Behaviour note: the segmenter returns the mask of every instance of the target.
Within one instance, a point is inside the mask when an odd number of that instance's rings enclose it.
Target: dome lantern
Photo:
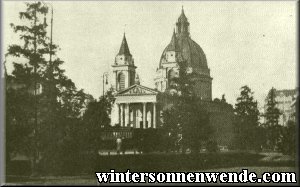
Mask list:
[[[185,15],[183,7],[182,8],[181,15],[180,15],[176,24],[177,30],[177,34],[189,35],[189,23],[186,16]]]

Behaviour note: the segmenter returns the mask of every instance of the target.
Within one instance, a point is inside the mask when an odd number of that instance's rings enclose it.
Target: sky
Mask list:
[[[223,93],[230,104],[235,104],[242,86],[247,85],[251,88],[260,105],[271,87],[278,89],[293,89],[297,86],[296,33],[296,1],[288,1],[205,1],[122,1],[47,1],[47,3],[52,4],[54,11],[53,42],[59,45],[61,50],[57,54],[66,63],[62,66],[66,71],[66,75],[74,81],[77,87],[97,98],[102,94],[102,76],[104,72],[108,72],[112,75],[112,65],[120,47],[124,31],[125,32],[130,51],[133,56],[142,85],[153,88],[155,72],[159,64],[160,57],[165,47],[169,44],[175,24],[181,12],[182,5],[189,22],[191,38],[200,45],[206,56],[212,79],[212,98],[221,98]],[[2,1],[3,53],[6,53],[8,46],[18,42],[18,35],[13,32],[9,25],[11,23],[20,23],[18,12],[23,11],[25,7],[24,1]],[[7,68],[10,72],[12,59],[7,58]]]

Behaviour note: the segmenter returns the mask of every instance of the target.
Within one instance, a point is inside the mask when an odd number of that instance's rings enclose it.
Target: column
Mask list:
[[[146,103],[143,103],[143,127],[145,130],[146,126]]]
[[[138,106],[137,105],[136,103],[136,108],[135,113],[136,119],[135,117],[136,128],[140,128],[140,123],[139,119],[140,119],[139,113],[140,111]]]
[[[118,122],[121,126],[121,110],[120,105],[118,102],[117,104],[118,118]]]
[[[136,108],[134,107],[136,107],[134,103],[133,105],[133,120],[132,118],[133,123],[133,127],[136,128],[137,128],[137,121],[136,123],[137,119],[136,121],[137,116],[135,115],[137,115]]]
[[[115,75],[115,81],[114,86],[116,91],[118,91],[118,76],[117,71],[114,71]]]
[[[129,86],[129,80],[128,82],[129,78],[129,72],[127,71],[123,71],[123,72],[125,76],[125,88],[128,88]]]
[[[129,105],[129,104],[130,103],[126,103],[125,106],[125,122],[124,126],[127,127],[129,125],[130,121]]]
[[[156,103],[153,103],[153,128],[156,128]]]
[[[122,104],[120,104],[121,112],[120,125],[122,128],[124,124],[124,105]]]

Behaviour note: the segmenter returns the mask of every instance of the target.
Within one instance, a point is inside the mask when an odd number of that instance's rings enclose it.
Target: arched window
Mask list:
[[[122,73],[119,73],[118,78],[118,90],[122,90],[125,89],[125,77],[124,73],[120,72]]]

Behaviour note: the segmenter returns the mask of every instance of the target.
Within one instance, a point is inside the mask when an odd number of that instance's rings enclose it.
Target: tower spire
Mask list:
[[[130,52],[126,38],[125,32],[124,30],[123,38],[120,48],[118,55],[127,55],[131,56]]]
[[[173,33],[170,44],[167,48],[166,50],[169,51],[177,51],[177,47],[178,49],[177,45],[177,41],[176,36],[175,29],[174,27]]]

